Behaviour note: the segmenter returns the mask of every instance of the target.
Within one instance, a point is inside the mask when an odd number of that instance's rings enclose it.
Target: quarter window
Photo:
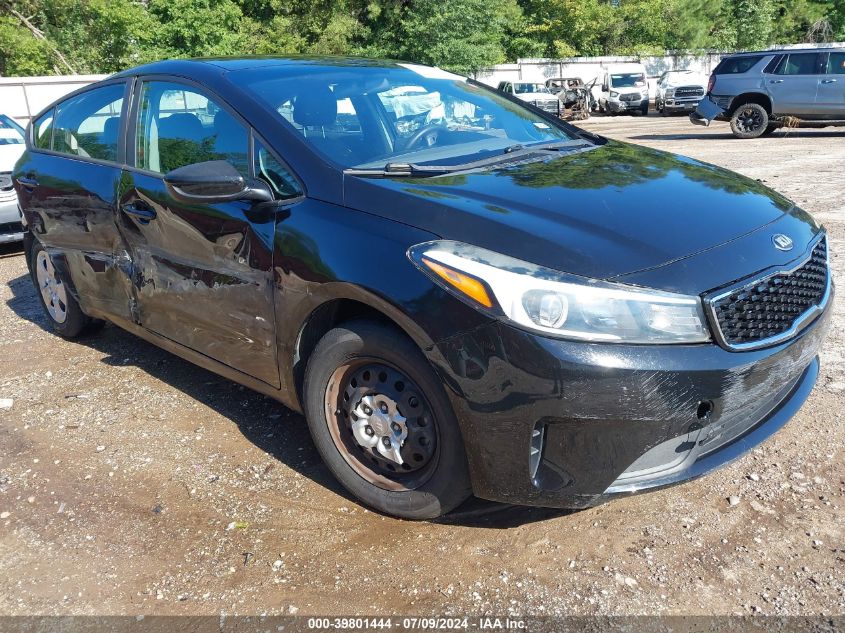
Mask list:
[[[747,72],[764,58],[761,56],[745,56],[741,57],[730,57],[721,61],[714,71],[715,75],[738,74],[743,74]]]
[[[54,114],[54,110],[52,109],[44,114],[33,123],[33,142],[35,146],[40,149],[51,149]]]
[[[826,70],[826,74],[845,74],[845,52],[832,52],[829,56]]]
[[[284,199],[298,197],[302,192],[297,181],[283,164],[278,161],[261,143],[255,140],[255,174],[270,185],[279,198]]]
[[[121,83],[104,86],[88,91],[64,101],[55,108],[55,119],[52,123],[52,147],[54,151],[81,157],[112,161],[116,161],[120,128],[120,121],[125,85]],[[43,148],[47,140],[42,141],[37,128],[36,133],[36,145]],[[49,124],[44,127],[45,135]]]
[[[248,130],[217,103],[196,89],[176,83],[154,81],[143,84],[138,117],[136,148],[136,167],[163,174],[185,165],[214,160],[224,160],[230,163],[245,177],[249,176],[248,144]]]

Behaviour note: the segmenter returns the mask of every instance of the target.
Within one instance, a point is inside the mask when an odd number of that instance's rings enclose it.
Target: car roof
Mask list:
[[[796,47],[772,49],[768,49],[753,51],[744,51],[725,55],[724,58],[761,55],[770,55],[813,52],[845,51],[845,46],[809,46],[807,47]]]
[[[402,62],[394,60],[361,58],[356,57],[306,56],[243,56],[239,57],[218,57],[162,60],[139,66],[118,73],[113,77],[122,77],[143,74],[183,74],[188,71],[203,74],[221,74],[234,71],[259,68],[282,67],[301,68],[305,67],[320,68],[367,67],[374,68],[399,68]]]

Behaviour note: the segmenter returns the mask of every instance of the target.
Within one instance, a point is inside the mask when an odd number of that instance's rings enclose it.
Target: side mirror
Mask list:
[[[165,175],[164,181],[171,195],[182,202],[207,204],[243,200],[250,200],[256,202],[269,202],[273,200],[273,195],[269,187],[265,183],[258,181],[247,183],[242,175],[229,162],[218,160],[191,164],[172,170]]]

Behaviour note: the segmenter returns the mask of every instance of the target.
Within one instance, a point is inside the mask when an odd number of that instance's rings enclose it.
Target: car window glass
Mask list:
[[[248,140],[248,130],[217,103],[196,89],[175,83],[153,81],[144,83],[138,113],[136,140],[136,167],[163,174],[185,165],[216,160],[225,160],[232,165],[245,177],[249,177]]]
[[[716,75],[727,74],[742,74],[747,72],[764,58],[761,56],[746,56],[740,57],[727,58],[721,61],[714,71]]]
[[[783,55],[776,55],[770,60],[764,69],[762,73],[770,74],[774,73],[781,63],[784,57]]]
[[[53,115],[54,111],[52,109],[44,114],[33,123],[33,142],[36,147],[42,149],[50,149],[52,139]]]
[[[52,145],[52,150],[81,157],[113,161],[117,160],[117,151],[120,126],[120,116],[123,103],[124,83],[105,86],[88,91],[59,104],[56,108]]]
[[[833,52],[830,53],[826,70],[826,74],[845,74],[845,52]]]
[[[817,53],[804,53],[800,54],[791,54],[777,67],[776,74],[781,75],[808,75],[817,74],[818,70],[817,61],[818,63],[818,57]]]
[[[12,119],[5,115],[0,115],[0,145],[19,145],[24,144],[24,137],[21,131],[21,129]]]
[[[302,192],[298,182],[284,165],[275,158],[260,142],[255,141],[255,175],[268,183],[278,196],[283,199],[298,197]]]

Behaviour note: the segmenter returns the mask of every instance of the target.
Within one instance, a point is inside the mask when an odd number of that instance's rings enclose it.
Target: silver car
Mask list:
[[[23,226],[16,193],[13,187],[12,172],[15,164],[25,149],[23,128],[7,115],[0,114],[0,244],[23,241]]]
[[[699,125],[708,125],[714,120],[729,120],[733,134],[739,138],[756,138],[782,127],[824,127],[834,125],[845,125],[845,48],[811,48],[745,53],[724,57],[710,77],[707,96],[690,116],[692,122]]]

